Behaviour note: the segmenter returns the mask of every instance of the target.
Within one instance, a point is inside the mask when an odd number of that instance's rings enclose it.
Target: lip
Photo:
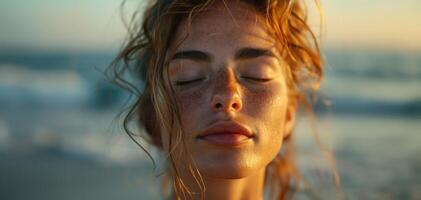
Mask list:
[[[246,142],[253,138],[254,136],[250,130],[250,129],[245,126],[233,121],[227,121],[223,122],[218,122],[212,125],[200,134],[197,137],[197,138],[216,145],[233,146],[238,145]]]

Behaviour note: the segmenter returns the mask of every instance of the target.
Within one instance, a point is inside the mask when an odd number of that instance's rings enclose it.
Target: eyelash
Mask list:
[[[174,83],[178,86],[185,86],[193,83],[199,81],[206,79],[204,78],[200,78],[196,79],[187,81],[178,81]]]
[[[178,86],[186,86],[192,84],[192,83],[204,80],[206,78],[200,78],[196,79],[187,81],[178,81],[174,83]],[[247,77],[243,76],[242,78],[248,79],[249,80],[258,82],[262,82],[262,83],[270,81],[272,79],[264,78],[259,78]]]
[[[245,76],[241,77],[249,80],[265,83],[263,82],[267,82],[271,80],[272,79],[266,78],[261,78],[247,77],[243,77]]]

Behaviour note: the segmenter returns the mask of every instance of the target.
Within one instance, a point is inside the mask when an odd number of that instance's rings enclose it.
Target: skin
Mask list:
[[[295,106],[291,106],[288,96],[285,71],[286,65],[275,47],[275,41],[268,33],[260,17],[243,3],[228,0],[225,6],[222,1],[218,1],[207,10],[197,15],[192,22],[189,34],[186,39],[188,28],[187,22],[183,22],[179,28],[173,44],[172,52],[176,52],[169,57],[169,77],[179,102],[186,146],[201,174],[206,187],[205,199],[263,199],[263,189],[266,166],[275,158],[281,148],[284,139],[291,130],[294,123]],[[234,121],[247,127],[255,135],[252,139],[240,145],[230,147],[218,146],[197,138],[197,136],[213,124],[222,121]],[[184,163],[188,162],[188,155],[181,152],[176,164],[180,167],[180,172],[187,185],[198,191]],[[169,137],[166,133],[162,137],[165,150],[169,150]]]

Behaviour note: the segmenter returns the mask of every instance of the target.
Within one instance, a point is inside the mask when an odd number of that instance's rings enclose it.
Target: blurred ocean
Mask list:
[[[121,130],[118,124],[122,121],[117,116],[127,95],[107,82],[102,73],[113,58],[113,53],[92,54],[39,53],[35,52],[15,53],[1,52],[0,57],[0,200],[32,199],[36,200],[61,199],[159,199],[159,181],[155,179],[151,162],[145,155]],[[421,199],[421,104],[421,54],[417,53],[363,49],[331,49],[327,53],[326,79],[322,88],[325,95],[333,104],[328,110],[316,106],[320,123],[319,134],[328,147],[332,149],[337,158],[337,167],[342,179],[342,192],[348,199]],[[311,171],[315,164],[325,165],[326,161],[312,153],[317,147],[306,123],[299,120],[297,127],[297,145],[300,167],[305,171]]]

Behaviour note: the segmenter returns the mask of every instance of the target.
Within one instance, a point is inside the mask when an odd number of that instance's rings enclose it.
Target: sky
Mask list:
[[[125,36],[125,30],[120,18],[120,5],[123,0],[13,0],[0,0],[0,49],[22,49],[80,51],[105,51],[119,48]],[[412,49],[421,49],[421,12],[417,12],[421,7],[421,1],[415,0],[322,0],[325,18],[325,28],[322,35],[325,46],[340,47],[360,47],[383,48]],[[125,13],[129,13],[138,7],[138,3],[146,0],[128,0]],[[312,27],[318,27],[316,21]]]
[[[394,0],[328,0],[323,2],[326,18],[326,39],[329,44],[335,46],[359,46],[389,48],[421,49],[421,12],[418,11],[421,9],[421,1],[417,0],[402,0],[398,1]]]

